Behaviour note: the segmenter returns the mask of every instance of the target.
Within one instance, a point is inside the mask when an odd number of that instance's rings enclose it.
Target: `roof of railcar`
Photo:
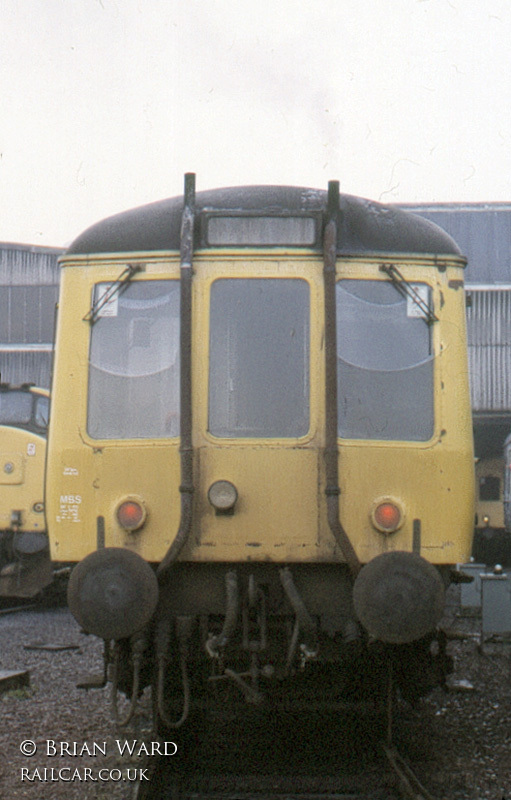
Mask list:
[[[460,251],[454,240],[434,223],[397,208],[341,193],[338,226],[338,254],[379,253],[412,253],[442,255],[459,255]],[[113,253],[178,250],[180,245],[180,233],[183,196],[162,200],[114,215],[95,224],[77,237],[67,250],[67,254]],[[233,215],[237,212],[259,213],[263,215],[282,214],[320,214],[326,210],[327,191],[298,187],[270,186],[245,186],[210,190],[196,193],[197,218],[204,212],[225,212]],[[202,247],[198,236],[197,247]]]

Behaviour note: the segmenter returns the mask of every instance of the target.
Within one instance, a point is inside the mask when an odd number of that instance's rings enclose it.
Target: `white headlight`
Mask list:
[[[208,491],[208,498],[210,503],[217,511],[226,512],[233,509],[238,497],[237,491],[234,485],[228,481],[224,480],[219,480],[212,484]]]

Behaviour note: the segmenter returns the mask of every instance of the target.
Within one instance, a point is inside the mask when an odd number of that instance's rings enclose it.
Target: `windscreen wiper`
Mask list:
[[[419,293],[404,277],[400,271],[393,265],[381,264],[379,267],[380,271],[385,272],[397,290],[403,297],[410,298],[415,305],[421,310],[421,318],[429,325],[438,320],[431,306]]]
[[[129,284],[136,273],[140,272],[145,270],[145,265],[140,265],[128,264],[118,277],[96,301],[92,305],[90,309],[83,319],[93,325],[97,320],[100,315],[100,310],[116,296],[121,294]]]

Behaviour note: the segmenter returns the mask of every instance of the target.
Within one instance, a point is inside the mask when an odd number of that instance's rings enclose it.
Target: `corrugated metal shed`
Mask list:
[[[453,237],[468,260],[466,279],[467,284],[511,284],[511,203],[434,203],[428,204],[414,203],[412,204],[398,204],[400,208],[413,212],[439,225]]]
[[[59,273],[57,261],[63,249],[4,243],[0,247],[0,372],[2,381],[15,384],[31,382],[48,388],[50,383],[51,358],[54,329],[54,310],[58,295]]]
[[[18,385],[24,383],[32,383],[38,386],[46,388],[50,387],[52,356],[52,348],[29,350],[19,349],[15,351],[5,352],[0,343],[0,370],[2,382]]]
[[[0,286],[11,285],[58,285],[59,279],[59,269],[57,265],[57,259],[63,253],[64,249],[12,243],[0,243]]]
[[[472,406],[474,412],[502,413],[511,411],[511,287],[475,287],[470,290],[471,305],[467,310],[467,324],[468,348]]]

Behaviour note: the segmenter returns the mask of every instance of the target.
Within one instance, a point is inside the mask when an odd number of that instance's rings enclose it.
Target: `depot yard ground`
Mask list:
[[[75,687],[81,674],[101,671],[102,643],[94,637],[84,635],[65,607],[38,607],[0,616],[0,670],[29,670],[29,686],[4,692],[0,700],[3,724],[0,733],[0,782],[6,796],[13,800],[41,797],[41,788],[51,786],[52,800],[96,800],[100,798],[125,799],[128,780],[144,767],[143,758],[152,748],[150,697],[143,697],[139,713],[127,729],[116,729],[110,718],[108,688],[86,692]],[[448,649],[454,660],[454,672],[450,680],[452,690],[447,693],[437,689],[414,710],[403,704],[399,707],[395,728],[396,744],[431,793],[446,800],[466,800],[474,798],[511,798],[511,644],[505,641],[486,642],[481,650],[476,638],[449,641]],[[480,616],[460,616],[460,587],[451,587],[444,625],[446,629],[475,633],[480,627]],[[33,756],[23,755],[19,746],[28,740],[35,743],[37,750]],[[65,770],[57,781],[51,775],[50,769]],[[177,733],[168,740],[174,740],[179,748],[180,739]],[[90,769],[91,779],[85,780],[85,768]],[[78,768],[79,776],[68,780]]]

